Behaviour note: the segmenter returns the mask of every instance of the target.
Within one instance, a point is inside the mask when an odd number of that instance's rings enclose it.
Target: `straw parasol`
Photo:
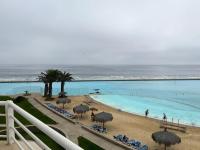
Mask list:
[[[65,98],[59,98],[56,102],[56,104],[63,104],[63,108],[64,110],[64,105],[67,103],[71,103],[71,99]]]
[[[103,112],[101,112],[97,114],[94,116],[94,121],[100,122],[103,123],[103,129],[104,127],[104,123],[108,121],[112,121],[113,119],[113,117],[111,113]]]
[[[82,118],[82,114],[88,111],[89,111],[89,107],[90,106],[81,104],[79,105],[74,107],[73,110],[74,113],[81,114],[81,118]]]
[[[152,139],[157,143],[166,145],[165,146],[165,150],[166,150],[166,147],[177,144],[181,143],[181,138],[174,133],[172,132],[170,132],[165,129],[164,131],[159,131],[152,134]]]

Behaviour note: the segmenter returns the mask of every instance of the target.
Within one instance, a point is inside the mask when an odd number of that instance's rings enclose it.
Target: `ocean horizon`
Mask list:
[[[76,81],[87,80],[145,80],[168,79],[200,79],[200,65],[10,65],[4,65],[0,64],[0,82],[15,82],[22,81],[26,82],[33,81],[38,81],[38,75],[42,72],[49,69],[57,69],[65,71],[72,73],[74,78]]]

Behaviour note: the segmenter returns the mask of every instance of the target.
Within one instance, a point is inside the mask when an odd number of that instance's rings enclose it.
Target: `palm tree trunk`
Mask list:
[[[48,83],[45,83],[44,94],[45,98],[48,94]]]
[[[65,82],[62,81],[61,84],[61,97],[64,97],[65,93],[64,95],[64,90]]]
[[[65,93],[64,92],[64,90],[65,82],[61,82],[61,92]]]
[[[52,82],[50,82],[49,85],[49,96],[51,99],[52,95]]]

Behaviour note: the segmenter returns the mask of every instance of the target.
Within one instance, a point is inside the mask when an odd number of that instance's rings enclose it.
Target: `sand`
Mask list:
[[[151,137],[152,133],[161,130],[160,127],[160,121],[142,116],[140,116],[133,114],[127,113],[103,104],[93,100],[85,96],[70,96],[69,98],[73,101],[69,104],[65,104],[65,109],[71,112],[73,107],[79,104],[86,104],[83,102],[87,102],[91,101],[90,106],[98,109],[98,111],[93,113],[103,112],[101,111],[112,113],[113,117],[114,118],[112,122],[107,122],[105,125],[108,131],[105,135],[111,138],[115,135],[120,134],[124,134],[129,137],[129,138],[138,140],[145,144],[147,144],[151,150],[159,150],[164,149],[164,147],[159,145],[153,141]],[[179,136],[180,136],[182,140],[181,144],[176,145],[169,148],[167,149],[176,150],[200,150],[200,128],[196,127],[191,127],[187,126],[187,131],[186,133],[182,133],[177,131],[172,131],[174,132]],[[91,112],[87,112],[87,113],[83,115],[83,118],[77,119],[83,124],[89,126],[91,126],[95,122],[91,122],[90,119]],[[37,100],[38,98],[44,102],[44,98],[36,96]],[[56,97],[54,100],[50,101],[52,103],[56,105]],[[62,105],[58,106],[62,108]]]

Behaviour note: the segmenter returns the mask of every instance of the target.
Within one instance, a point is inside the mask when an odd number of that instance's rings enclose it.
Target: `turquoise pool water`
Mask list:
[[[119,109],[133,113],[144,115],[144,111],[149,108],[150,117],[162,119],[163,113],[166,113],[169,121],[173,118],[174,122],[180,121],[182,123],[192,125],[200,126],[200,80],[164,80],[162,81],[103,81],[81,82],[73,82],[67,83],[65,88],[69,95],[83,95],[91,93],[97,88],[100,89],[101,95],[97,95],[91,96],[96,100]],[[11,94],[15,94],[22,93],[26,90],[33,92],[43,93],[43,83],[0,83],[0,95]],[[55,95],[60,91],[60,84],[56,82],[53,86],[53,90]]]

